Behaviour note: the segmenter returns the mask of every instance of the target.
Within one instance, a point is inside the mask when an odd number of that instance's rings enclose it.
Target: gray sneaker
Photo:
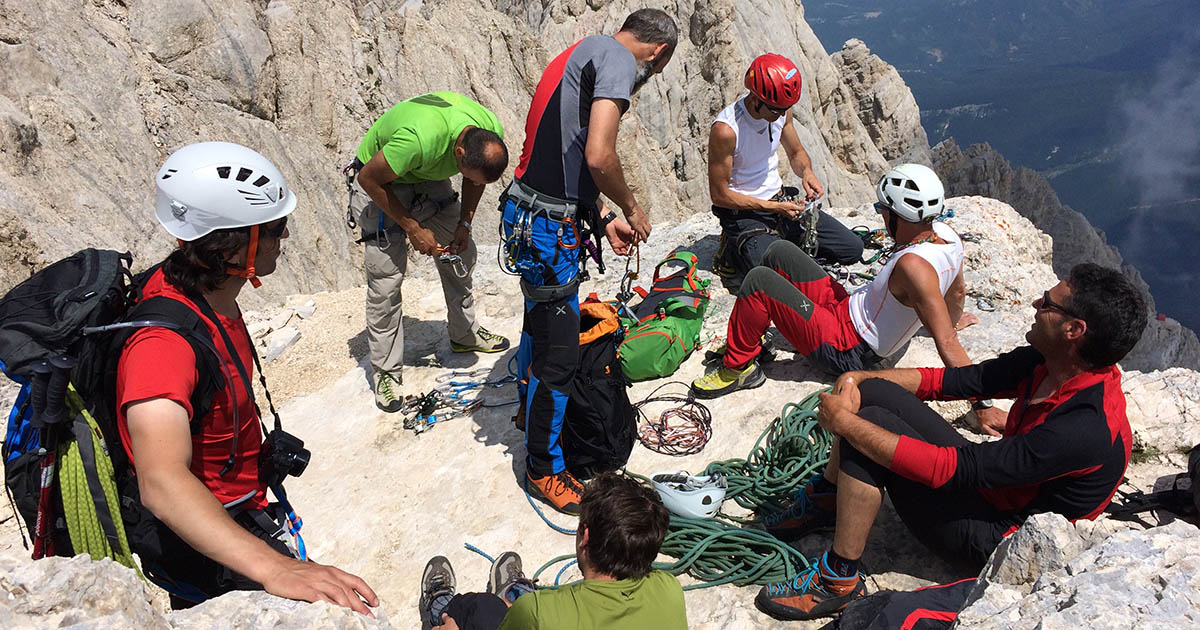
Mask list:
[[[421,583],[421,593],[418,606],[423,630],[442,625],[441,615],[456,592],[456,582],[453,570],[448,559],[442,556],[435,556],[427,564],[423,572]]]
[[[379,371],[374,374],[374,385],[375,403],[379,409],[390,414],[399,411],[403,405],[403,399],[400,389],[400,380],[389,372]]]
[[[536,589],[535,584],[523,574],[521,558],[515,551],[509,551],[502,554],[494,561],[489,575],[488,592],[502,598],[510,605],[515,602],[517,598]]]
[[[475,338],[471,343],[465,344],[461,344],[451,341],[451,350],[456,353],[474,352],[491,353],[500,352],[506,350],[510,347],[510,343],[508,339],[500,335],[495,334],[480,326],[475,333]]]

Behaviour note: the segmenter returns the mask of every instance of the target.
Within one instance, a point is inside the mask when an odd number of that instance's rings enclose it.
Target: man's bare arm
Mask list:
[[[421,226],[409,213],[409,209],[403,206],[392,191],[389,185],[399,175],[394,172],[384,156],[383,151],[378,151],[358,173],[358,183],[377,206],[409,236],[415,249],[423,254],[431,256],[436,253],[437,242],[431,231]]]
[[[616,142],[621,110],[619,103],[612,99],[598,98],[593,100],[589,120],[588,138],[585,148],[585,161],[593,180],[601,192],[621,209],[630,225],[634,228],[639,241],[644,241],[650,233],[651,225],[643,210],[628,185],[621,162],[616,150]]]
[[[279,596],[308,601],[325,601],[353,609],[363,614],[370,614],[359,595],[373,606],[378,605],[377,597],[367,584],[359,578],[334,568],[310,562],[304,563],[281,554],[234,522],[214,495],[189,469],[192,452],[187,410],[170,399],[156,398],[129,404],[126,408],[130,438],[142,502],[153,514],[199,553],[263,585],[267,591]]]
[[[729,125],[718,122],[711,125],[708,149],[708,175],[710,195],[713,205],[737,211],[759,211],[783,214],[800,212],[804,208],[792,203],[784,203],[758,199],[732,190],[730,185],[734,155],[736,148],[736,135]]]
[[[785,123],[781,132],[781,141],[789,160],[792,170],[801,180],[806,196],[810,200],[814,200],[824,195],[824,189],[812,168],[810,157],[800,141],[793,123],[793,115],[790,109],[786,115]]]
[[[897,263],[889,280],[889,289],[902,304],[913,308],[922,324],[932,337],[944,364],[949,367],[958,367],[970,364],[970,359],[958,340],[957,333],[947,307],[947,302],[940,291],[937,274],[927,261],[916,255],[903,255]]]

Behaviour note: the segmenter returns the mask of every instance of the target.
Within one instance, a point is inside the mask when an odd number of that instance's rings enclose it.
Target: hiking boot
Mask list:
[[[789,508],[783,511],[766,515],[762,520],[765,530],[782,541],[791,542],[810,533],[832,529],[835,523],[836,513],[836,492],[816,492],[814,483],[820,478],[819,474],[809,479]]]
[[[500,352],[506,350],[510,347],[510,343],[508,339],[500,335],[495,334],[480,326],[475,333],[475,338],[471,344],[461,344],[451,341],[451,350],[456,353],[474,352],[491,353]]]
[[[830,568],[825,554],[821,558],[813,560],[813,565],[787,581],[765,585],[756,596],[755,603],[760,610],[776,618],[790,620],[810,620],[839,614],[852,600],[865,595],[866,589],[860,572],[848,577],[839,576]]]
[[[557,510],[567,514],[578,515],[580,510],[579,506],[584,487],[570,472],[564,470],[558,473],[536,478],[527,471],[527,479],[530,485],[542,494],[545,499]]]
[[[487,591],[503,599],[510,605],[515,602],[518,597],[536,590],[535,584],[523,574],[521,558],[515,551],[509,551],[500,555],[494,562],[491,568]]]
[[[693,381],[692,390],[698,398],[709,399],[719,397],[737,390],[754,388],[762,385],[765,381],[765,375],[755,360],[741,369],[728,368],[722,364],[713,367],[702,377]]]
[[[736,267],[732,262],[728,254],[728,238],[722,232],[718,247],[712,261],[712,266],[714,273],[723,278],[727,279],[735,277],[739,273]]]
[[[448,559],[442,556],[436,556],[427,563],[422,575],[419,608],[423,630],[442,625],[442,614],[455,594],[456,584],[454,573]]]
[[[399,411],[402,407],[404,402],[400,390],[400,380],[389,372],[379,371],[374,374],[374,385],[375,403],[379,409],[387,413],[393,413]]]

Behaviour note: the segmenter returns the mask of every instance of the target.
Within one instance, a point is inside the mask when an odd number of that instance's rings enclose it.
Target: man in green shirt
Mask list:
[[[508,165],[508,153],[502,138],[504,130],[494,114],[473,100],[451,91],[429,93],[396,104],[373,124],[361,142],[353,166],[358,172],[351,190],[350,206],[361,226],[367,282],[366,313],[368,341],[376,403],[384,412],[397,412],[403,404],[400,389],[403,355],[402,304],[401,287],[407,268],[408,241],[421,254],[436,258],[447,307],[447,322],[453,352],[498,352],[507,349],[510,341],[477,325],[473,307],[471,274],[476,260],[476,247],[471,235],[471,221],[486,185],[497,180]],[[449,177],[462,173],[462,198],[453,190]]]
[[[420,608],[424,628],[437,625],[444,629],[529,630],[571,629],[584,630],[687,630],[687,621],[682,587],[674,576],[650,567],[657,556],[667,530],[669,515],[656,493],[629,478],[606,472],[590,482],[582,496],[575,551],[584,580],[554,589],[532,590],[532,584],[523,576],[518,555],[511,552],[501,555],[493,566],[488,593],[455,594],[455,578],[447,560],[440,556],[431,560],[423,575]]]

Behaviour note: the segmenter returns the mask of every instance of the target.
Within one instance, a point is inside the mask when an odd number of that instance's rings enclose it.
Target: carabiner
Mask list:
[[[557,243],[560,248],[568,250],[573,250],[578,248],[580,244],[580,235],[574,221],[571,217],[564,217],[559,227],[557,235]],[[573,235],[573,244],[569,245],[563,242],[563,224],[570,225]]]
[[[491,368],[478,368],[478,369],[466,371],[464,370],[456,370],[436,376],[434,380],[438,383],[446,383],[463,378],[473,380],[488,376]]]

